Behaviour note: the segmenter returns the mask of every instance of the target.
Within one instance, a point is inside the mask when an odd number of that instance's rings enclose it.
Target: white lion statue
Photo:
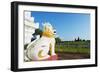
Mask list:
[[[56,60],[57,58],[57,56],[55,52],[55,31],[50,23],[44,23],[43,26],[43,30],[42,37],[37,40],[34,42],[34,41],[30,43],[27,47],[26,51],[26,55],[29,60],[33,61],[48,60]]]

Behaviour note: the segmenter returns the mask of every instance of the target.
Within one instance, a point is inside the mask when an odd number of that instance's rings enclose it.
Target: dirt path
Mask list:
[[[86,59],[90,58],[90,55],[89,54],[85,54],[75,53],[60,53],[62,52],[56,54],[58,54],[58,59],[60,60],[64,60],[77,59]]]

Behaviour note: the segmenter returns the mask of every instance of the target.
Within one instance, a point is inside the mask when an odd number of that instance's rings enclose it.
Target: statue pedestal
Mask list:
[[[52,56],[47,59],[48,60],[58,60],[58,55],[54,55]]]

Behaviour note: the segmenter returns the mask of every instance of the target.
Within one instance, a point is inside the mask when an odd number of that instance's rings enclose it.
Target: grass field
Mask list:
[[[71,42],[73,41],[69,42],[64,42],[60,44],[57,45],[57,43],[55,47],[56,47],[56,52],[64,52],[77,53],[83,53],[90,54],[90,49],[89,45],[90,47],[90,42],[85,41],[83,42],[84,41],[80,42],[82,41],[76,42]]]
[[[65,60],[63,59],[83,59],[90,58],[90,42],[88,41],[77,41],[79,42],[69,41],[68,42],[66,41],[64,42],[63,42],[56,44],[55,49],[56,52],[59,56],[58,55],[59,59]]]
[[[84,53],[89,54],[90,53],[90,49],[88,48],[71,48],[63,46],[56,46],[56,52],[63,52],[76,53]]]

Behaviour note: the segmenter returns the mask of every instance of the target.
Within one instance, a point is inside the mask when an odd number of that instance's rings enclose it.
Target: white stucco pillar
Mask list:
[[[39,28],[39,23],[35,23],[34,21],[34,17],[31,17],[31,12],[29,11],[25,11],[24,16],[25,14],[24,26],[25,24],[25,33],[24,37],[25,35],[25,40],[24,44],[27,44],[31,42],[32,34],[35,33],[35,29]]]

